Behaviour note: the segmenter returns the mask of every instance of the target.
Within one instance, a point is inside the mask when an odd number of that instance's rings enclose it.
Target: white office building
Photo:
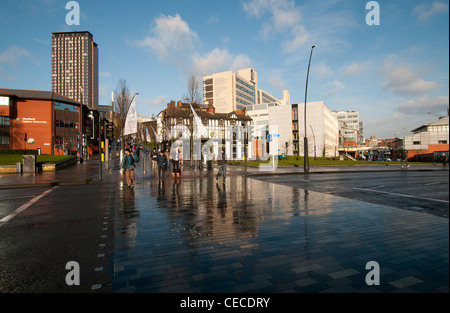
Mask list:
[[[265,103],[253,105],[247,107],[247,115],[252,118],[253,132],[253,137],[256,138],[268,139],[266,134],[277,135],[276,139],[278,143],[277,151],[274,151],[275,154],[282,155],[284,154],[289,155],[293,155],[292,124],[291,122],[292,118],[292,112],[290,104],[283,102],[282,103],[277,102]],[[270,130],[268,126],[272,126]],[[278,133],[273,134],[274,131]]]
[[[242,69],[235,73],[231,71],[227,71],[204,76],[203,81],[203,103],[215,108],[216,113],[227,113],[235,111],[243,111],[249,106],[257,104],[279,102],[285,101],[289,104],[289,93],[287,90],[283,91],[283,98],[277,98],[262,89],[258,89],[258,76],[256,71],[250,67],[246,69]]]
[[[308,138],[308,154],[311,158],[313,156],[322,157],[334,157],[338,156],[339,138],[339,130],[338,121],[336,117],[329,109],[323,101],[317,101],[315,102],[307,102],[306,107],[306,135]],[[305,124],[304,121],[304,103],[300,103],[298,104],[292,104],[292,125],[293,147],[293,154],[295,155],[304,156],[304,151]]]
[[[340,131],[343,138],[343,142],[355,142],[359,144],[363,145],[365,141],[364,134],[363,126],[363,122],[360,122],[359,116],[358,112],[352,110],[348,111],[336,111],[331,111],[336,117],[339,122]]]

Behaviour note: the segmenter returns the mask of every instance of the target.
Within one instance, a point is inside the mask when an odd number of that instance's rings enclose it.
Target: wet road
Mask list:
[[[0,292],[90,292],[93,285],[103,282],[103,287],[105,291],[109,290],[110,272],[110,265],[106,256],[112,247],[114,228],[103,230],[109,226],[103,223],[110,221],[105,218],[111,207],[112,185],[82,185],[78,186],[61,186],[0,190]],[[65,279],[68,272],[65,265],[71,261],[77,261],[80,267],[80,276],[81,284],[77,286],[68,286]],[[105,257],[97,257],[103,253]],[[105,235],[110,236],[101,238]],[[102,271],[98,270],[103,267]]]
[[[263,177],[254,177],[257,179],[278,184],[320,192],[368,202],[377,204],[381,204],[405,209],[419,211],[449,218],[449,173],[445,171],[400,171],[398,172],[388,172],[368,173],[362,172],[356,173],[324,174],[296,175],[287,175],[279,176],[275,175]]]
[[[116,168],[105,174],[103,183],[70,185],[0,190],[0,276],[0,292],[192,292],[448,292],[448,220],[442,210],[448,207],[448,172],[362,173],[269,176],[245,178],[231,167],[225,183],[215,181],[215,172],[190,173],[184,170],[182,179],[174,180],[170,176],[160,182],[149,174],[138,173],[134,189],[125,188]],[[382,284],[369,287],[365,280],[367,272],[364,265],[372,259],[380,263]],[[81,269],[81,286],[66,286],[66,262],[78,261]]]

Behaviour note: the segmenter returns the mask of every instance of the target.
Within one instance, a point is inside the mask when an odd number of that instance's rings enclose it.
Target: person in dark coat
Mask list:
[[[219,171],[216,176],[216,181],[218,181],[219,177],[222,176],[223,176],[223,181],[225,184],[226,174],[226,168],[227,164],[226,155],[224,150],[223,149],[220,158],[219,160],[218,158]]]
[[[166,156],[162,150],[161,150],[157,158],[158,172],[159,181],[164,179],[164,175],[165,169],[167,166],[168,161]]]
[[[124,155],[120,165],[121,169],[121,171],[125,173],[126,182],[128,187],[131,188],[133,184],[134,186],[135,174],[134,170],[135,164],[135,162],[133,156],[132,156],[130,148],[126,148],[125,151],[125,155]]]

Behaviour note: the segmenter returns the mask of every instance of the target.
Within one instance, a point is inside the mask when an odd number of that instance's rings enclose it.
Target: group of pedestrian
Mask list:
[[[180,160],[181,162],[181,150],[179,147],[171,150],[173,151],[170,154],[168,148],[164,151],[160,149],[159,154],[154,148],[151,154],[153,172],[158,172],[158,178],[163,181],[164,178],[165,170],[169,168],[171,162],[173,167],[172,172],[172,177],[181,177]]]
[[[182,155],[180,146],[172,149],[171,154],[167,148],[165,151],[161,150],[158,153],[156,149],[152,149],[151,155],[153,172],[157,172],[157,175],[160,181],[165,179],[165,170],[169,167],[169,163],[172,163],[172,175],[175,179],[181,177],[180,161],[182,161]],[[134,170],[136,161],[136,155],[128,146],[125,150],[125,154],[120,164],[121,171],[125,173],[126,182],[128,187],[131,188],[133,184],[134,186],[135,174]],[[223,149],[218,159],[219,170],[216,176],[216,182],[222,175],[224,183],[226,179],[226,169],[227,163],[225,151]]]

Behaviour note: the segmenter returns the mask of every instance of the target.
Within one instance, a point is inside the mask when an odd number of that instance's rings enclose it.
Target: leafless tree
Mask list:
[[[128,111],[131,104],[132,97],[128,86],[126,80],[120,79],[118,83],[117,87],[114,93],[115,97],[114,98],[113,112],[114,132],[114,137],[118,139],[120,138],[122,143],[124,139],[123,136],[123,132]]]
[[[202,96],[200,84],[197,78],[193,75],[189,77],[187,86],[188,88],[188,92],[186,96],[184,96],[184,100],[189,103],[191,104],[195,103],[200,104],[202,101],[203,94]]]

